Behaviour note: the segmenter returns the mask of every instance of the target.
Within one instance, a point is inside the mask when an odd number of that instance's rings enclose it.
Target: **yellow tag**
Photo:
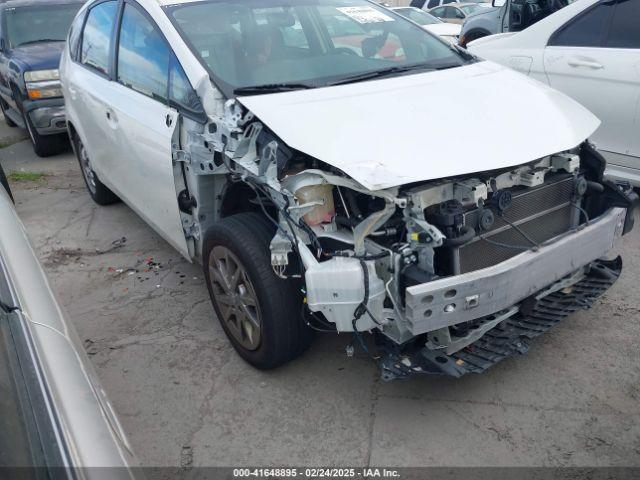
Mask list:
[[[419,239],[419,237],[418,233],[414,233],[416,232],[412,233],[411,232],[410,238],[411,236],[411,240],[416,241],[420,240]]]

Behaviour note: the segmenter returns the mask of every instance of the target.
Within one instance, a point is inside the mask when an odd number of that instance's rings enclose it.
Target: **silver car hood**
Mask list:
[[[585,108],[565,95],[523,75],[491,62],[484,61],[463,67],[339,86],[237,98],[289,146],[339,169],[370,190],[378,190],[415,182],[443,178],[519,165],[578,145],[593,133],[600,124],[599,120]]]

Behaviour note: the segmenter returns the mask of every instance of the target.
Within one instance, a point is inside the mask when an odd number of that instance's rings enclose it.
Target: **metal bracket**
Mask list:
[[[190,164],[191,161],[191,157],[189,153],[183,150],[180,150],[175,147],[172,150],[172,159],[174,163],[182,162]]]

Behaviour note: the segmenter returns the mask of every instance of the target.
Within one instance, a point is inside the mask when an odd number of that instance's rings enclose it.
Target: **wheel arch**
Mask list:
[[[260,206],[255,202],[256,194],[254,190],[246,183],[242,181],[228,182],[221,195],[219,214],[220,219],[241,213],[256,212],[261,212]]]
[[[493,34],[484,28],[480,27],[475,27],[464,34],[464,39],[465,41],[463,46],[465,47],[471,41],[488,36]]]

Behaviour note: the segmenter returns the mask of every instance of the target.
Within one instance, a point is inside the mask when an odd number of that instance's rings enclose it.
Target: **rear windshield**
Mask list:
[[[298,83],[318,87],[356,75],[396,66],[420,65],[426,69],[450,68],[463,65],[467,61],[451,46],[396,13],[365,0],[210,0],[167,6],[167,13],[182,36],[210,72],[214,81],[227,95],[240,87]]]
[[[9,8],[5,9],[5,18],[6,40],[9,46],[13,48],[23,45],[32,44],[49,41],[65,41],[71,23],[82,4],[78,3],[69,5],[39,5]]]

